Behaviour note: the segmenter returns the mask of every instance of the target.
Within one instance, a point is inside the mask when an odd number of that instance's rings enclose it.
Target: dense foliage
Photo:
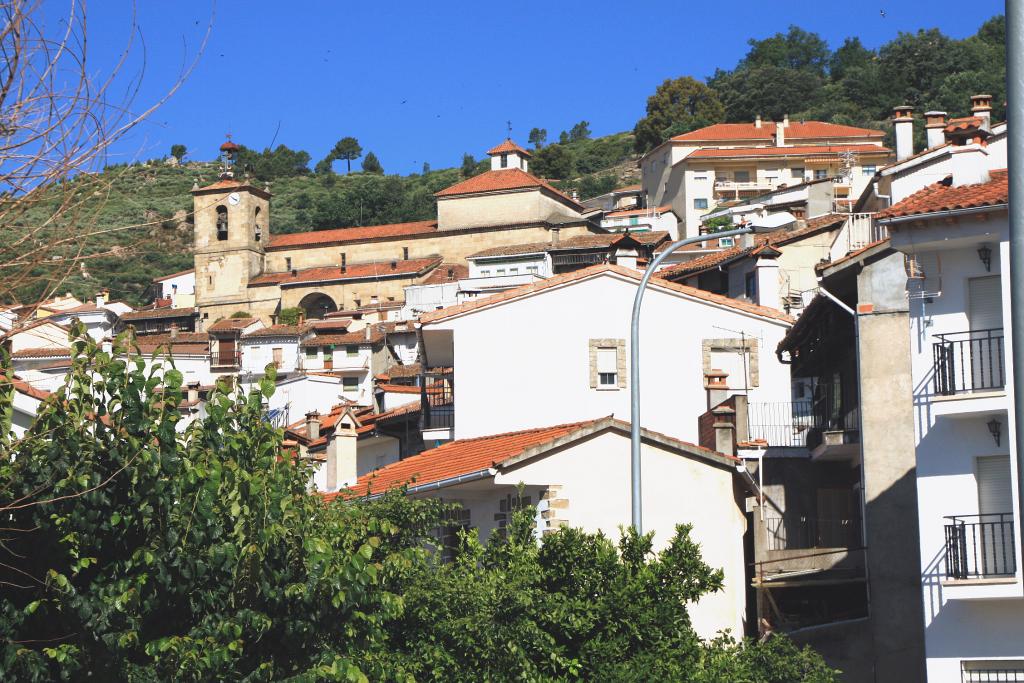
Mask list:
[[[811,650],[799,650],[780,636],[760,645],[723,638],[703,643],[691,629],[685,606],[721,584],[721,574],[705,565],[684,526],[661,554],[651,553],[651,537],[627,534],[617,547],[601,536],[566,528],[536,541],[531,508],[516,513],[505,537],[496,536],[484,547],[467,536],[455,563],[441,564],[430,539],[446,508],[436,501],[410,501],[399,493],[374,501],[340,499],[327,504],[307,490],[310,470],[283,449],[282,432],[268,423],[261,403],[274,391],[273,373],[250,395],[235,395],[220,385],[210,394],[206,418],[179,431],[180,372],[156,362],[120,358],[122,338],[112,357],[83,337],[73,342],[78,353],[66,386],[46,402],[31,430],[19,440],[9,436],[11,384],[0,380],[0,507],[6,516],[0,553],[0,674],[4,680],[402,680],[539,680],[825,682],[835,676]]]

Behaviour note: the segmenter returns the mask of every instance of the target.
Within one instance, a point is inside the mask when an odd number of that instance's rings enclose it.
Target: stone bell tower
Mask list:
[[[200,311],[201,329],[205,329],[217,319],[239,310],[250,310],[254,302],[249,290],[249,281],[264,270],[264,245],[269,239],[270,191],[250,185],[247,179],[236,179],[235,165],[239,146],[229,139],[221,147],[221,170],[219,180],[204,187],[194,186],[192,190],[194,201],[194,246],[196,278],[196,304]]]

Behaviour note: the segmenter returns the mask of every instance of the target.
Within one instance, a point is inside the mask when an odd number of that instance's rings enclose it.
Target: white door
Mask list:
[[[999,275],[968,279],[968,311],[970,334],[971,381],[969,388],[976,390],[998,388],[1004,386],[1001,284]]]
[[[1012,521],[1011,467],[1008,455],[977,457],[977,483],[979,502],[979,516],[973,539],[977,549],[978,571],[980,575],[1012,574],[1015,570]]]

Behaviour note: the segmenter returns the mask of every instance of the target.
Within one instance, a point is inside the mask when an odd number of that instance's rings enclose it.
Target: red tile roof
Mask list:
[[[875,219],[880,220],[961,209],[1005,205],[1009,202],[1008,185],[1008,174],[1006,169],[992,170],[988,182],[955,187],[951,185],[950,178],[930,185],[877,214]]]
[[[439,310],[423,314],[420,318],[421,324],[427,324],[459,315],[478,309],[495,305],[568,283],[609,272],[630,278],[639,282],[643,274],[633,269],[611,264],[601,264],[559,275],[495,294],[485,298],[474,300]],[[795,319],[780,311],[731,298],[659,278],[653,278],[649,285],[660,287],[714,304],[777,320],[791,324]]]
[[[189,317],[197,315],[197,311],[193,308],[171,308],[163,307],[165,308],[145,309],[126,313],[119,318],[123,321],[128,321],[146,319],[179,318]]]
[[[659,270],[654,277],[674,280],[678,278],[688,277],[713,268],[728,261],[750,253],[755,247],[743,247],[738,245],[723,250],[711,253],[674,265]],[[714,238],[712,233],[709,237]]]
[[[627,236],[634,239],[642,245],[648,246],[657,245],[668,240],[669,233],[665,231],[642,231],[626,233],[609,233],[582,235],[562,240],[557,245],[550,242],[537,242],[495,247],[472,254],[466,258],[502,256],[509,256],[523,254],[584,249],[608,249],[617,241]]]
[[[309,268],[295,271],[294,276],[291,271],[261,275],[250,280],[250,286],[269,285],[284,285],[314,282],[328,282],[401,276],[413,276],[422,274],[441,263],[441,257],[432,257],[419,259],[380,261],[347,265],[344,271],[338,266]]]
[[[425,234],[437,232],[437,220],[428,220],[403,223],[356,227],[349,227],[318,231],[274,235],[266,248],[274,250],[366,241],[376,239],[384,239]]]
[[[437,267],[420,283],[425,285],[434,284],[441,284],[449,282],[454,282],[468,277],[468,267],[464,264],[442,263]]]
[[[202,194],[214,191],[225,191],[231,189],[248,191],[258,196],[269,199],[271,195],[268,191],[238,180],[228,178],[219,180],[203,187],[191,190],[192,194]]]
[[[563,193],[546,181],[517,168],[511,168],[490,171],[474,176],[435,193],[436,197],[444,197],[521,189],[536,188],[545,190],[555,195],[580,211],[586,210],[583,206]]]
[[[187,270],[181,271],[153,279],[153,282],[159,282],[184,275],[190,274],[195,272],[195,268],[192,268]]]
[[[401,378],[415,377],[422,373],[422,366],[418,363],[414,363],[407,365],[393,365],[386,371],[375,376],[376,379],[386,382],[390,382],[391,380]]]
[[[254,318],[250,317],[238,318],[231,317],[219,320],[207,329],[211,332],[239,331],[258,321]]]
[[[887,245],[891,240],[887,237],[882,239],[877,240],[849,253],[844,256],[833,261],[823,262],[815,265],[815,270],[819,273],[823,271],[859,258],[867,252],[883,245]]]
[[[506,139],[504,142],[490,149],[486,153],[489,155],[494,155],[511,152],[516,152],[528,157],[532,156],[530,152],[517,144],[510,139]]]
[[[70,357],[71,353],[70,348],[52,347],[34,347],[17,350],[11,353],[11,358],[43,358],[56,357],[61,358]]]
[[[0,384],[11,384],[17,392],[40,401],[44,400],[51,395],[51,392],[36,388],[16,375],[0,375]]]
[[[944,130],[945,133],[953,133],[975,129],[979,129],[984,125],[984,121],[978,117],[963,117],[950,119]]]
[[[400,385],[385,383],[377,383],[377,389],[382,391],[391,393],[414,394],[420,394],[421,390],[420,386]]]
[[[302,347],[312,347],[334,345],[376,344],[384,339],[384,333],[376,327],[370,327],[370,337],[367,337],[366,328],[357,331],[344,334],[335,334],[317,335],[311,338],[304,340],[301,344]]]
[[[376,426],[392,419],[420,411],[419,402],[414,402],[380,413],[375,413],[372,408],[363,407],[355,404],[345,403],[335,405],[328,414],[320,415],[320,438],[308,442],[306,435],[306,419],[294,423],[286,429],[286,434],[296,440],[307,441],[307,448],[316,449],[327,444],[328,437],[333,431],[339,419],[351,408],[360,425],[355,428],[358,435],[366,434],[374,430]]]
[[[173,339],[169,333],[140,335],[136,336],[135,343],[139,348],[140,352],[150,354],[158,350],[163,351],[170,350],[172,355],[176,353],[205,355],[209,353],[209,338],[206,333],[198,332],[178,332]]]
[[[261,328],[243,335],[244,339],[260,337],[284,337],[299,336],[310,332],[312,328],[306,325],[291,325],[277,324],[267,327]]]
[[[820,145],[773,147],[727,148],[705,148],[696,150],[687,156],[686,159],[701,158],[725,158],[769,156],[773,157],[784,156],[826,156],[837,155],[844,152],[856,152],[862,154],[874,154],[887,156],[891,153],[888,148],[872,144],[852,144],[850,145]]]
[[[777,123],[763,122],[759,129],[755,123],[728,123],[716,124],[673,137],[672,140],[683,141],[718,141],[743,139],[768,140],[773,139]],[[804,122],[791,122],[785,129],[785,139],[828,139],[850,137],[873,137],[880,138],[884,136],[883,131],[816,121],[806,121]]]

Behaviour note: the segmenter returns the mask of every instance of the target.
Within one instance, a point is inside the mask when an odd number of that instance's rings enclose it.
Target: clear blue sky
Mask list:
[[[511,120],[514,138],[524,143],[531,126],[547,127],[550,138],[584,118],[596,136],[630,129],[644,113],[646,97],[666,78],[687,75],[704,78],[718,67],[731,68],[746,53],[748,37],[762,38],[795,24],[820,34],[834,47],[853,34],[874,48],[905,31],[936,27],[957,39],[972,34],[985,19],[1004,11],[1000,0],[974,0],[966,13],[962,1],[767,2],[763,0],[634,2],[395,2],[220,0],[214,6],[201,0],[139,0],[139,24],[146,43],[147,66],[140,102],[147,101],[173,82],[186,53],[194,55],[213,13],[212,38],[194,74],[170,102],[115,151],[114,162],[165,155],[172,143],[185,143],[195,158],[212,159],[227,130],[242,144],[260,149],[274,142],[309,151],[315,164],[339,138],[350,134],[379,156],[387,172],[418,172],[425,160],[434,168],[457,165],[465,151],[478,157],[505,136],[506,120]],[[102,70],[107,56],[124,46],[129,27],[128,0],[89,2],[93,66]],[[50,0],[48,13],[63,4]]]

